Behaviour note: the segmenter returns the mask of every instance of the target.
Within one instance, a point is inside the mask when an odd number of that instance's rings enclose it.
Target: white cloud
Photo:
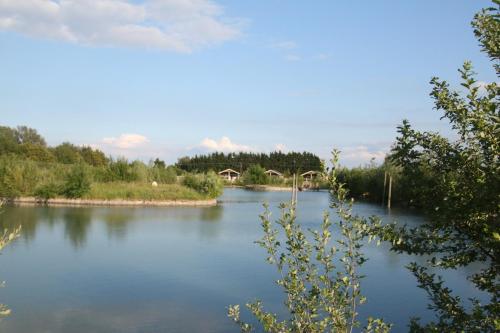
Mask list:
[[[280,49],[284,49],[289,50],[294,49],[298,47],[297,43],[293,41],[281,41],[273,44],[272,47]]]
[[[229,138],[224,136],[219,141],[213,140],[215,139],[207,138],[203,139],[200,145],[201,148],[211,151],[229,152],[246,151],[255,151],[255,149],[249,146],[235,143],[230,140]]]
[[[144,135],[136,134],[123,134],[118,137],[113,137],[103,138],[102,143],[110,146],[114,148],[123,149],[130,149],[137,148],[146,144],[150,141]]]
[[[288,149],[285,144],[279,143],[277,144],[276,144],[274,148],[276,152],[277,151],[286,152],[288,151]]]
[[[235,39],[241,34],[241,20],[228,21],[223,15],[223,8],[209,0],[146,0],[140,3],[127,0],[0,0],[0,30],[14,31],[28,36],[66,41],[85,45],[160,49],[179,52],[190,52],[198,48]]]
[[[293,54],[289,54],[285,56],[285,59],[288,61],[300,61],[302,58],[300,56]]]
[[[388,147],[380,147],[370,148],[361,144],[360,146],[350,147],[345,147],[341,149],[340,157],[342,164],[350,167],[364,164],[369,163],[373,159],[377,163],[382,163],[389,149]]]

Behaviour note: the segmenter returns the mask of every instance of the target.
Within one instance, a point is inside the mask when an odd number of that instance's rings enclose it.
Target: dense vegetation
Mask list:
[[[465,62],[460,72],[465,95],[452,89],[448,83],[437,78],[430,80],[433,87],[431,94],[436,109],[443,112],[443,117],[449,121],[458,139],[453,142],[436,133],[416,131],[407,120],[400,126],[392,160],[402,171],[402,175],[411,181],[408,186],[417,188],[424,202],[423,208],[429,221],[418,228],[410,229],[393,225],[386,226],[376,233],[384,239],[392,241],[392,251],[431,256],[426,265],[413,263],[408,267],[417,279],[419,286],[427,292],[431,301],[429,307],[437,313],[437,321],[423,324],[414,319],[411,324],[411,330],[421,332],[454,332],[458,331],[477,332],[498,332],[500,328],[500,192],[500,89],[495,82],[483,86],[481,92],[470,62]],[[500,1],[494,0],[495,7],[484,10],[476,15],[472,24],[483,51],[489,56],[498,77],[500,77]],[[487,300],[472,299],[466,304],[447,287],[442,279],[434,273],[435,269],[454,269],[458,267],[467,267],[470,274],[469,279],[476,288],[488,296]],[[430,179],[430,186],[422,186],[421,178]]]
[[[287,208],[283,206],[277,229],[271,224],[267,213],[261,216],[264,236],[258,243],[267,250],[268,261],[276,266],[281,275],[277,283],[286,292],[285,304],[290,314],[281,322],[274,313],[266,312],[259,301],[246,304],[265,332],[352,332],[359,324],[355,317],[357,305],[361,304],[359,280],[356,270],[366,260],[360,250],[364,236],[388,242],[393,252],[426,256],[426,260],[409,264],[408,269],[415,275],[419,287],[425,291],[430,301],[429,308],[435,312],[436,321],[423,323],[413,317],[408,328],[412,332],[500,332],[500,110],[500,90],[496,82],[480,86],[469,62],[465,62],[460,72],[465,95],[452,89],[448,83],[437,78],[431,78],[432,96],[436,107],[450,123],[458,139],[452,141],[436,133],[416,131],[407,120],[398,128],[399,135],[391,155],[381,168],[371,165],[364,168],[333,170],[331,185],[333,204],[341,221],[336,225],[342,236],[336,241],[331,239],[330,222],[326,216],[320,231],[313,231],[313,245],[295,221],[295,207]],[[346,192],[335,176],[337,170],[349,184],[354,195],[375,196],[383,192],[383,173],[388,172],[405,186],[407,204],[414,200],[427,216],[426,222],[414,229],[394,223],[383,225],[375,217],[365,220],[352,215],[351,205],[346,204]],[[500,77],[500,0],[493,0],[494,7],[485,9],[475,15],[472,25],[483,51],[490,57],[498,77]],[[465,266],[469,273],[468,280],[487,297],[470,299],[466,303],[450,289],[435,271],[445,269],[454,269]],[[252,326],[240,320],[240,306],[230,306],[228,314],[239,326],[242,332],[254,331]],[[371,320],[363,331],[384,333],[391,327],[378,320]],[[278,237],[281,230],[285,237]]]
[[[165,162],[157,159],[147,164],[140,161],[129,161],[123,158],[114,159],[106,156],[102,151],[88,147],[79,147],[69,143],[64,143],[55,147],[48,147],[44,139],[36,130],[23,126],[12,128],[0,126],[0,197],[9,198],[24,196],[34,196],[44,200],[57,197],[105,199],[142,199],[161,200],[214,198],[221,194],[223,184],[215,174],[190,175],[192,181],[182,181],[186,173],[173,166],[166,166]],[[161,185],[155,188],[150,185],[153,181]]]
[[[363,276],[358,271],[367,259],[362,252],[364,240],[368,235],[364,230],[380,228],[382,223],[377,219],[365,219],[354,214],[352,201],[347,199],[347,191],[337,178],[338,152],[334,152],[333,161],[334,168],[330,171],[328,179],[333,198],[331,207],[337,212],[333,222],[326,212],[320,230],[311,230],[305,231],[297,221],[295,204],[281,206],[281,215],[275,223],[271,222],[270,213],[267,206],[265,213],[261,215],[261,224],[265,235],[257,243],[267,251],[267,262],[276,267],[280,277],[275,283],[284,291],[284,301],[288,314],[281,319],[274,313],[266,311],[261,301],[255,301],[246,305],[259,324],[258,331],[281,333],[304,332],[351,332],[361,326],[358,309],[367,300],[362,296],[360,281]],[[238,325],[242,332],[252,332],[255,328],[241,319],[239,304],[228,307],[228,316]],[[364,325],[363,332],[388,332],[392,326],[379,319],[369,317]],[[333,228],[337,228],[341,237],[336,240],[332,239]]]
[[[186,171],[208,172],[209,170],[218,171],[229,168],[233,169],[239,172],[243,172],[253,165],[259,165],[265,169],[273,169],[280,172],[289,174],[303,172],[311,170],[319,171],[323,171],[323,163],[318,156],[308,152],[293,152],[285,153],[281,152],[272,152],[268,154],[262,153],[253,153],[245,152],[224,154],[226,153],[217,152],[207,155],[199,155],[192,157],[184,157],[179,159],[176,165],[179,168]]]

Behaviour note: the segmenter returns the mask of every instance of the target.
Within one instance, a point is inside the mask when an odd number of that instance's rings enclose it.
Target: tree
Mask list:
[[[23,157],[36,161],[43,162],[55,162],[55,157],[47,147],[40,145],[29,143],[24,143],[19,146],[19,151]]]
[[[65,142],[53,148],[53,152],[56,158],[57,162],[65,164],[74,164],[80,161],[82,159],[81,158],[78,147],[68,142]]]
[[[80,198],[86,194],[90,191],[91,183],[90,176],[89,172],[84,164],[76,164],[71,170],[66,177],[66,180],[63,187],[63,193],[66,197],[71,198]]]
[[[9,127],[4,126],[0,126],[0,154],[12,153],[16,153],[18,144],[17,141],[16,134],[15,130]]]
[[[218,175],[213,172],[209,172],[205,174],[187,174],[184,178],[182,183],[187,187],[191,188],[205,196],[209,198],[215,198],[221,195],[223,191],[223,185],[222,181]]]
[[[251,165],[245,172],[243,175],[243,181],[244,183],[249,185],[264,184],[268,184],[269,182],[269,177],[267,176],[265,172],[266,170],[259,165]]]
[[[265,332],[283,333],[288,332],[351,332],[361,324],[358,319],[358,308],[365,300],[360,291],[360,281],[362,277],[357,270],[367,260],[361,250],[367,229],[381,226],[380,220],[374,218],[369,221],[352,213],[353,201],[347,200],[347,190],[337,180],[338,152],[334,152],[333,163],[334,167],[329,175],[330,189],[333,198],[331,207],[336,210],[339,220],[333,224],[326,212],[320,231],[311,231],[310,235],[306,234],[296,220],[296,208],[294,204],[280,206],[282,215],[277,222],[278,230],[271,224],[268,206],[261,218],[264,237],[257,243],[267,251],[269,263],[275,265],[281,277],[276,282],[283,290],[286,296],[285,304],[290,314],[289,318],[280,321],[275,314],[265,311],[260,301],[247,304],[248,308],[260,324]],[[388,332],[391,326],[378,319],[369,318],[363,332]],[[242,332],[251,332],[254,328],[240,319],[240,309],[238,305],[229,307],[228,314],[239,326]],[[341,238],[336,240],[332,238],[334,226],[340,231]],[[285,242],[281,242],[280,231],[282,232]],[[308,236],[313,238],[310,243]]]
[[[451,141],[436,133],[415,131],[407,120],[398,129],[400,135],[393,150],[393,161],[402,168],[403,174],[417,185],[422,167],[433,175],[433,187],[421,187],[421,196],[426,198],[424,209],[428,216],[428,222],[417,228],[410,229],[391,224],[377,230],[373,233],[392,243],[392,251],[431,256],[426,266],[413,263],[408,267],[416,277],[420,288],[426,291],[431,301],[429,307],[436,312],[437,322],[422,324],[415,318],[411,323],[410,330],[422,332],[467,331],[495,332],[500,330],[500,226],[499,213],[500,165],[499,88],[495,82],[481,86],[477,82],[470,62],[465,62],[460,72],[463,86],[467,92],[465,96],[451,89],[448,83],[437,78],[431,80],[432,89],[431,96],[434,100],[436,109],[444,113],[443,117],[449,120],[458,137],[457,141]],[[472,24],[481,46],[493,62],[498,77],[500,58],[500,1],[494,0],[495,7],[485,9],[476,15]],[[490,296],[486,304],[472,298],[470,305],[464,305],[461,299],[446,287],[442,278],[428,271],[428,267],[447,269],[465,267],[474,272],[467,278],[480,290]],[[471,264],[481,262],[481,268]]]
[[[166,165],[164,161],[159,159],[160,158],[156,158],[153,163],[155,168],[163,169],[167,166]]]
[[[85,146],[80,149],[80,154],[83,160],[86,163],[92,166],[100,167],[105,166],[107,165],[108,161],[104,153],[101,151],[97,149],[92,149],[91,147]]]
[[[30,128],[26,126],[18,126],[16,130],[15,129],[16,135],[16,137],[18,144],[26,144],[39,145],[43,147],[46,147],[46,142],[44,138],[39,134],[38,133],[36,129]]]

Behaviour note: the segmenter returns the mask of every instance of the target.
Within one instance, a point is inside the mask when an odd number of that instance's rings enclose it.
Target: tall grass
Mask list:
[[[201,194],[194,190],[178,184],[160,184],[158,187],[154,187],[149,184],[141,183],[117,182],[112,182],[110,183],[94,183],[91,187],[90,192],[82,197],[86,199],[112,200],[116,199],[133,200],[199,200],[208,199],[208,196]]]

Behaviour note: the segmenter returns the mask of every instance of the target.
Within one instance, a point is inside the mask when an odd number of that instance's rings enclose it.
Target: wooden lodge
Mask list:
[[[230,181],[232,181],[231,182],[236,180],[240,177],[240,173],[232,169],[226,169],[219,172],[218,173],[219,176],[225,180]]]
[[[311,170],[301,174],[300,176],[302,177],[304,181],[312,181],[316,179],[320,174],[320,172]]]
[[[265,174],[269,176],[270,177],[283,178],[283,174],[275,170],[270,169],[266,171],[265,170]]]
[[[311,170],[301,174],[300,176],[302,177],[303,181],[302,185],[302,189],[317,190],[319,189],[319,184],[317,181],[321,174],[320,172]]]

